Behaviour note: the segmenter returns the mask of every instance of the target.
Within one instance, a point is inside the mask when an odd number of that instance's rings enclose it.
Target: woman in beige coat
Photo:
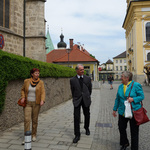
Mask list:
[[[38,116],[40,109],[40,108],[45,102],[45,90],[43,80],[42,82],[39,78],[39,73],[40,73],[39,69],[35,68],[33,68],[30,72],[31,78],[29,79],[24,80],[24,84],[21,90],[21,103],[25,103],[23,102],[26,101],[26,107],[24,109],[24,132],[29,131],[30,131],[30,123],[32,119],[32,141],[36,141],[37,130],[38,120]],[[25,142],[21,143],[24,144],[24,143]]]

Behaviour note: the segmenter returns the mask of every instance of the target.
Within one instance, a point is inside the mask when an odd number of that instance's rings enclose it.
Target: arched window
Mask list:
[[[10,0],[0,0],[0,26],[7,28],[9,28],[9,14]]]
[[[150,41],[150,22],[149,22],[147,23],[146,24],[146,41]]]
[[[150,61],[150,51],[147,55],[147,61]]]

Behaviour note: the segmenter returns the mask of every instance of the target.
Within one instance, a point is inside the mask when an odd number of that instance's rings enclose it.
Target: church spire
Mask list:
[[[49,24],[47,27],[47,32],[46,39],[47,37],[46,42],[46,54],[47,54],[53,50],[54,48],[53,43],[50,36],[49,29]]]

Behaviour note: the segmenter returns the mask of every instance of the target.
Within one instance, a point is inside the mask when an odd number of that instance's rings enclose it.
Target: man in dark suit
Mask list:
[[[90,123],[90,109],[91,99],[92,87],[91,78],[85,75],[84,74],[84,66],[82,64],[78,64],[76,68],[77,75],[74,77],[70,79],[71,90],[73,99],[74,111],[74,130],[75,138],[73,139],[73,143],[77,143],[80,139],[80,112],[81,106],[82,106],[84,117],[84,127],[86,131],[86,135],[90,135],[89,125]]]

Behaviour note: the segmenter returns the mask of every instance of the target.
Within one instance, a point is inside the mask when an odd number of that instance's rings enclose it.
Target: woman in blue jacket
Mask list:
[[[131,140],[131,150],[138,150],[139,128],[139,127],[140,126],[136,125],[136,120],[135,122],[134,116],[130,119],[131,118],[126,118],[124,117],[125,109],[124,101],[126,101],[126,100],[130,103],[131,103],[133,110],[137,110],[141,108],[141,102],[144,98],[144,95],[142,87],[138,82],[134,82],[132,79],[132,73],[128,71],[124,71],[121,76],[122,84],[119,86],[115,101],[114,107],[113,110],[113,116],[116,117],[116,111],[118,111],[119,117],[118,123],[120,135],[120,141],[121,149],[119,150],[127,150],[125,149],[129,146],[129,142],[127,136],[126,130],[128,121],[130,122]],[[131,89],[132,83],[133,85],[132,91]],[[131,97],[127,97],[129,96],[129,92]]]

